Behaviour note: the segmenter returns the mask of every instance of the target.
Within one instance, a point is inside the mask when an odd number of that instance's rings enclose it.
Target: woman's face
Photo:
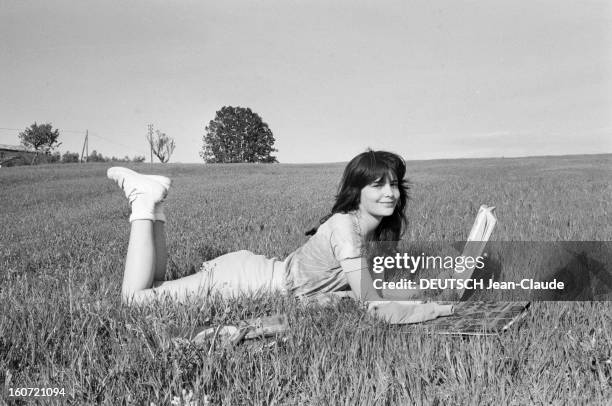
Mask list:
[[[368,214],[374,217],[384,217],[392,215],[400,195],[397,179],[392,175],[384,178],[380,178],[370,184],[365,186],[361,191],[359,210],[364,214]]]

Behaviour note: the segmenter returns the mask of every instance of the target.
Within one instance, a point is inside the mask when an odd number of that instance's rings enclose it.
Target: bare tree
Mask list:
[[[150,130],[146,137],[151,147],[153,154],[159,159],[162,164],[168,162],[175,148],[175,140],[163,133],[156,129],[155,134],[154,134],[150,126]]]

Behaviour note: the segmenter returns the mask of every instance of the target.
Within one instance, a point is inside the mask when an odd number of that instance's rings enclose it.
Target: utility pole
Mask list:
[[[82,150],[80,161],[81,163],[86,162],[89,155],[88,150],[88,130],[86,130],[86,133]],[[86,155],[83,154],[87,153],[86,154]]]
[[[150,162],[153,163],[153,124],[149,124],[148,127],[148,139],[150,146]]]

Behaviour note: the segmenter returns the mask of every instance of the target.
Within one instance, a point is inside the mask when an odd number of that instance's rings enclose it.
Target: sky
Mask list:
[[[208,1],[1,1],[0,6],[0,144],[19,144],[18,133],[34,122],[49,122],[60,131],[61,151],[81,151],[86,129],[89,133],[89,148],[107,156],[149,155],[145,137],[149,123],[176,140],[176,148],[170,162],[199,162],[205,126],[222,106],[251,107],[273,131],[279,162],[291,163],[347,161],[367,148],[392,150],[409,159],[424,159],[612,153],[612,3],[608,1],[539,0],[485,1],[438,0],[434,1],[294,1],[290,0]]]

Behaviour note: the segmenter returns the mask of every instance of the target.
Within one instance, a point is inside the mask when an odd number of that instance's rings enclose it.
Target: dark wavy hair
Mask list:
[[[369,150],[358,155],[347,164],[342,177],[331,213],[322,218],[319,225],[325,223],[334,213],[346,213],[359,209],[361,190],[366,186],[380,179],[392,181],[397,180],[399,191],[399,198],[392,215],[384,217],[374,232],[373,241],[398,241],[408,224],[404,211],[408,200],[409,184],[405,178],[406,168],[405,161],[398,155],[390,152]],[[315,235],[318,226],[306,232],[306,235]]]

